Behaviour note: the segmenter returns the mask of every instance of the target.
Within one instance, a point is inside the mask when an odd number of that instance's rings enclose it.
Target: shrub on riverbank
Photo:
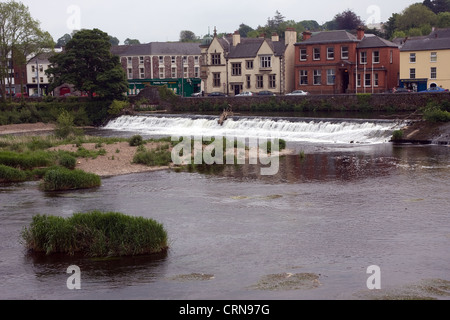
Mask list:
[[[23,153],[19,153],[7,151],[0,151],[0,164],[15,168],[19,168],[24,170],[28,170],[39,167],[44,167],[52,165],[52,158],[50,154],[42,151],[31,152]]]
[[[143,164],[149,166],[169,166],[172,161],[172,157],[171,153],[169,149],[169,144],[158,147],[158,148],[154,150],[149,150],[145,149],[142,145],[138,150],[133,159],[133,163],[138,164]]]
[[[81,189],[85,189],[99,187],[101,184],[101,178],[97,175],[89,173],[79,170],[71,170],[62,167],[58,167],[47,171],[44,176],[43,185],[43,189],[46,191],[61,191]]]
[[[450,108],[449,104],[439,105],[430,103],[423,111],[423,116],[426,121],[435,122],[449,122],[450,120]]]
[[[4,182],[8,183],[13,182],[22,182],[27,180],[27,176],[26,173],[21,170],[9,167],[10,166],[0,165],[0,182]]]
[[[23,230],[22,236],[29,251],[48,254],[62,253],[72,255],[78,253],[92,257],[125,256],[131,256],[153,254],[165,251],[168,247],[168,237],[163,225],[151,219],[127,216],[121,213],[93,211],[88,213],[77,213],[66,219],[60,217],[41,215],[34,216],[30,227]]]

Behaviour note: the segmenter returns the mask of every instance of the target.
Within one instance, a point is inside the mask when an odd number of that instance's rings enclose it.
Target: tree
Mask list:
[[[0,93],[2,101],[6,101],[6,85],[11,86],[13,73],[11,71],[15,62],[16,65],[28,63],[27,57],[33,54],[36,55],[40,53],[44,50],[51,50],[54,45],[53,40],[49,33],[40,29],[40,23],[32,18],[27,7],[21,3],[10,0],[9,2],[0,2]]]
[[[239,26],[239,28],[238,30],[241,37],[248,37],[248,33],[252,31],[254,31],[254,29],[247,25],[243,23]]]
[[[192,31],[186,30],[184,30],[180,32],[180,41],[183,42],[198,42],[199,40],[199,39]]]
[[[450,11],[450,0],[425,0],[423,3],[423,5],[430,9],[432,11],[436,14],[437,14]]]
[[[334,17],[334,20],[336,24],[335,27],[339,30],[352,30],[352,31],[356,29],[360,26],[363,26],[364,24],[360,17],[355,14],[352,10],[348,9],[343,12],[338,14]]]
[[[111,36],[109,36],[109,41],[112,46],[116,46],[119,45],[120,41],[118,38]]]
[[[403,31],[407,32],[409,29],[416,28],[420,28],[424,25],[434,26],[437,22],[437,18],[436,14],[424,5],[420,3],[416,3],[408,7],[397,17],[396,22],[397,28],[399,31]]]
[[[54,88],[62,84],[67,83],[73,84],[76,90],[83,92],[87,92],[91,98],[96,94],[109,99],[121,99],[128,86],[125,73],[121,66],[119,57],[111,54],[110,49],[111,49],[110,36],[98,29],[91,30],[83,30],[76,33],[68,43],[64,52],[57,53],[50,58],[51,66],[46,71],[50,79],[50,88]]]
[[[65,47],[67,44],[72,38],[73,37],[69,34],[65,34],[65,35],[58,39],[56,45],[56,47]]]
[[[442,12],[438,14],[438,18],[437,27],[440,28],[449,28],[450,26],[450,12]]]
[[[141,44],[139,40],[135,39],[133,39],[127,38],[124,42],[125,45],[132,45]]]

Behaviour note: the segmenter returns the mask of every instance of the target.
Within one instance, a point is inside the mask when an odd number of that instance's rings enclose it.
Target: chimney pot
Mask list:
[[[311,38],[312,33],[310,31],[306,31],[304,32],[303,33],[303,41],[305,41]]]

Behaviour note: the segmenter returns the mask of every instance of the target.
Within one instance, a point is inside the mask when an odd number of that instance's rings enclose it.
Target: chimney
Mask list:
[[[259,37],[260,38],[265,39],[266,34],[265,33],[261,33]]]
[[[364,38],[365,34],[365,30],[363,26],[361,26],[357,28],[357,38],[358,40],[362,40]]]
[[[285,36],[285,44],[288,45],[297,43],[297,31],[293,28],[289,28],[291,27],[287,28],[286,27]]]
[[[304,32],[303,33],[303,41],[305,41],[311,38],[312,33],[310,31],[306,31]]]
[[[241,40],[241,37],[239,31],[235,31],[233,35],[233,46],[238,46],[236,45],[240,44]]]
[[[272,35],[272,41],[274,42],[278,42],[279,40],[279,36],[275,31]]]

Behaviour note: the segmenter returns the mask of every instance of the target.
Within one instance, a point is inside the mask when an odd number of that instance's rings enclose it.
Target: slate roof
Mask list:
[[[445,29],[437,29],[431,32],[427,37],[423,37],[418,39],[408,39],[405,43],[401,49],[401,51],[418,51],[439,50],[443,50],[450,49],[450,28]]]
[[[362,49],[365,48],[374,48],[387,47],[391,47],[398,48],[398,45],[392,42],[371,34],[366,34],[365,36],[360,42],[357,47]]]
[[[344,30],[337,30],[335,31],[327,31],[319,32],[315,34],[313,34],[311,38],[300,43],[298,44],[313,44],[330,43],[353,42],[358,42],[357,37],[354,35]]]
[[[241,38],[241,42],[236,46],[231,46],[230,51],[227,57],[231,59],[236,58],[255,58],[264,41],[267,41],[268,45],[271,47],[274,52],[275,56],[281,56],[284,54],[286,47],[284,41],[277,41],[273,42],[272,40],[260,38]]]
[[[201,50],[198,43],[169,42],[154,42],[146,44],[112,46],[111,51],[114,55],[124,56],[164,55],[201,55]]]

